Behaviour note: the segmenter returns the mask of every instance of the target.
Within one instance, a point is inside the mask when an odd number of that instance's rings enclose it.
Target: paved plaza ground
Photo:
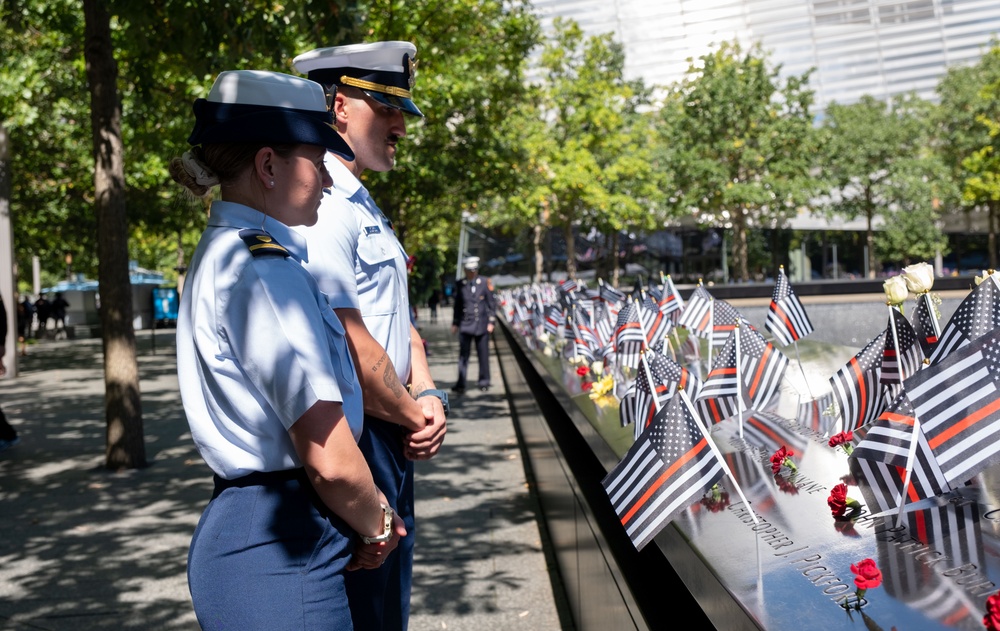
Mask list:
[[[0,631],[79,631],[125,629],[198,629],[186,585],[186,553],[195,525],[211,493],[211,475],[193,447],[179,401],[172,329],[139,333],[144,428],[149,468],[115,473],[103,469],[104,433],[102,360],[100,340],[47,341],[32,347],[20,367],[20,377],[0,382],[0,405],[20,434],[22,443],[0,454]],[[417,464],[417,553],[410,629],[417,631],[445,629],[526,629],[542,631],[572,628],[557,604],[537,522],[537,507],[529,489],[498,367],[492,362],[493,389],[485,394],[475,390],[454,401],[446,444],[436,459]],[[437,325],[424,321],[423,332],[430,341],[432,374],[441,388],[452,386],[457,362],[457,343],[447,331],[451,313],[445,308]]]

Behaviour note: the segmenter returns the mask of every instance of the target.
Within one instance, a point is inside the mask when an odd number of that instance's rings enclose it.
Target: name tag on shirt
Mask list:
[[[379,234],[381,231],[380,227],[376,225],[372,226],[365,226],[364,228],[366,236],[369,236],[375,234]]]

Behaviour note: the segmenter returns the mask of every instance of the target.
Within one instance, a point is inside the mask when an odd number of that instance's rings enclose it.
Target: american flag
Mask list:
[[[994,274],[985,279],[963,300],[942,332],[939,341],[930,358],[931,364],[935,364],[951,353],[983,335],[1000,327],[1000,287],[998,287],[998,275]]]
[[[863,496],[868,511],[873,514],[877,514],[895,510],[899,508],[900,491],[903,481],[899,468],[880,461],[851,457],[848,460],[851,473]]]
[[[703,338],[710,338],[712,320],[711,311],[713,298],[703,285],[699,284],[692,294],[678,321],[678,325],[687,328],[693,336]]]
[[[647,350],[643,355],[649,368],[649,377],[642,365],[631,391],[633,395],[631,399],[635,412],[629,416],[629,420],[639,420],[635,427],[636,438],[651,421],[656,410],[674,396],[679,388],[685,388],[690,398],[697,397],[701,387],[699,380],[689,371],[668,357]],[[621,416],[622,426],[628,425],[625,416]],[[652,392],[655,388],[657,401],[652,400]]]
[[[566,318],[564,311],[558,306],[554,305],[547,306],[544,324],[544,330],[548,333],[557,336],[562,335],[562,330],[565,324]]]
[[[669,275],[663,276],[663,285],[661,291],[661,295],[658,300],[658,304],[661,311],[665,314],[670,316],[672,322],[676,325],[684,308],[684,302],[680,294]]]
[[[579,324],[585,324],[589,327],[593,326],[593,319],[595,299],[578,295],[574,305],[575,311],[575,321]]]
[[[801,303],[792,289],[782,267],[779,271],[765,325],[766,330],[770,331],[777,341],[784,346],[790,345],[796,341],[809,335],[814,329]]]
[[[645,336],[639,320],[638,309],[633,301],[626,301],[619,313],[614,332],[614,350],[619,360],[620,367],[638,368],[639,354],[645,343]]]
[[[880,378],[881,384],[899,384],[901,380],[913,375],[922,367],[924,357],[923,348],[918,342],[916,335],[911,325],[897,309],[890,308],[890,320],[886,330]],[[896,333],[895,339],[891,331],[894,325]],[[899,343],[899,350],[894,346],[897,338]]]
[[[737,396],[740,391],[736,352],[736,335],[734,331],[716,357],[704,383],[697,401],[698,408],[702,418],[711,420],[714,424],[740,413]],[[743,392],[744,399],[747,394]]]
[[[617,315],[612,315],[608,308],[608,304],[598,303],[595,306],[594,320],[595,318],[595,331],[602,347],[613,343],[614,326],[617,319]]]
[[[940,336],[940,327],[932,306],[929,292],[925,293],[918,299],[916,308],[913,313],[911,323],[916,336],[922,347],[925,357],[931,357]]]
[[[872,485],[866,492],[866,501],[872,505],[898,507],[897,501],[905,479],[905,471],[913,439],[917,440],[910,481],[905,494],[905,501],[910,503],[947,492],[951,489],[941,471],[923,433],[915,430],[916,423],[912,406],[904,390],[873,423],[856,431],[855,437],[858,442],[853,452],[852,457],[874,462],[880,462],[896,471],[889,471],[876,467],[877,474],[883,478],[880,484]],[[880,498],[870,497],[870,493],[888,492],[889,496]],[[889,485],[889,480],[899,480],[894,487]]]
[[[674,397],[655,417],[651,424],[602,482],[614,509],[627,533],[637,550],[641,550],[681,511],[696,501],[723,476],[722,466],[680,397]]]
[[[662,313],[657,305],[647,293],[639,307],[639,317],[646,335],[647,345],[651,346],[655,343],[663,339],[669,332],[673,325],[669,317]]]
[[[958,486],[1000,459],[1000,330],[994,330],[954,351],[938,363],[924,369],[905,381],[904,386],[931,450],[935,456],[945,479],[953,486]]]
[[[713,304],[712,309],[713,330],[711,338],[711,343],[713,347],[724,345],[730,334],[738,324],[742,326],[750,324],[731,304],[724,300],[716,299]]]
[[[573,318],[568,317],[565,329],[565,333],[564,338],[568,341],[563,350],[564,357],[571,359],[575,357],[580,357],[589,363],[595,361],[595,356],[594,351],[589,342],[581,333],[579,328]]]
[[[626,295],[618,289],[606,284],[602,281],[599,281],[599,285],[598,296],[601,300],[617,309],[626,300]]]
[[[885,398],[879,379],[886,333],[884,331],[830,378],[833,395],[846,424],[845,430],[853,430],[876,419],[886,406]]]
[[[571,320],[577,331],[577,337],[583,341],[590,349],[593,354],[597,354],[602,345],[595,330],[589,326],[587,317],[580,305],[575,305],[570,312]]]
[[[755,409],[763,409],[772,398],[780,385],[789,360],[753,328],[747,326],[740,329],[741,374],[745,387],[746,395]]]
[[[579,288],[577,281],[574,279],[567,279],[560,282],[558,286],[559,290],[564,294],[569,294],[574,292]]]

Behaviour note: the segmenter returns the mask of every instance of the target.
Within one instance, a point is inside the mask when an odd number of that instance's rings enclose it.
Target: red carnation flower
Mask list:
[[[590,369],[584,366],[581,366],[576,369],[576,374],[581,377],[586,376]]]
[[[771,457],[770,460],[773,474],[777,474],[781,470],[782,466],[787,466],[795,471],[796,467],[790,458],[794,455],[794,452],[786,448],[783,444]]]
[[[983,623],[988,631],[1000,631],[1000,592],[990,596],[986,602],[986,610],[987,614],[983,619]]]
[[[828,443],[830,447],[835,447],[842,444],[853,441],[853,432],[851,431],[837,433],[830,438]]]
[[[582,391],[587,391],[591,390],[593,385],[592,382],[587,381],[583,381],[581,385]]]
[[[853,432],[851,431],[837,433],[829,439],[828,444],[831,447],[841,446],[849,456],[853,450],[851,443],[853,440]]]
[[[841,483],[834,486],[827,501],[833,516],[838,517],[842,516],[846,510],[847,500],[847,490],[845,484]]]

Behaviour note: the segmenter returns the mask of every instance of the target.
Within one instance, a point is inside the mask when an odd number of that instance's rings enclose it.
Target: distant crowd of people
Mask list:
[[[29,295],[23,295],[17,303],[17,331],[19,346],[19,351],[22,356],[27,355],[27,346],[28,340],[50,337],[67,337],[66,328],[66,312],[69,305],[61,293],[56,292],[51,299],[41,293],[33,303]],[[48,325],[52,321],[52,328]]]

